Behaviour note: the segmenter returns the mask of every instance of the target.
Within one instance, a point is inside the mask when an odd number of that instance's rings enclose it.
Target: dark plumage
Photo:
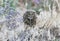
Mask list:
[[[23,22],[31,27],[36,24],[36,17],[35,12],[31,11],[26,11],[26,12],[23,16]]]

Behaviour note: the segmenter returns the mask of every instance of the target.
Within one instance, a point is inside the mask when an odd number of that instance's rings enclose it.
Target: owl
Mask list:
[[[34,11],[26,11],[23,16],[23,20],[24,24],[25,24],[31,27],[35,25],[36,25],[36,17],[37,19],[36,14]]]

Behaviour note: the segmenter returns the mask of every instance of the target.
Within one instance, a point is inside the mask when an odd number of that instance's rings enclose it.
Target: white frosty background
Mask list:
[[[8,4],[6,3],[6,6],[5,7],[0,6],[0,41],[60,41],[60,0],[51,0],[51,2],[54,2],[50,4],[54,4],[52,5],[52,9],[51,9],[51,5],[48,5],[49,2],[50,2],[50,0],[34,0],[32,2],[36,2],[36,3],[34,3],[36,5],[28,9],[26,8],[28,4],[29,5],[28,2],[30,2],[29,0],[28,1],[26,0],[26,3],[25,4],[23,4],[23,1],[21,0],[19,1],[18,6],[17,5],[14,11],[14,8],[13,8],[9,6],[9,3]],[[38,15],[37,13],[36,16],[37,16],[37,19],[36,19],[36,24],[34,28],[33,27],[27,27],[27,25],[24,24],[24,22],[23,22],[23,16],[24,14],[28,10],[36,11],[33,9],[32,8],[35,8],[38,7],[39,9],[38,11],[41,13]],[[43,6],[47,6],[49,8],[49,10],[46,10],[45,8],[43,9],[38,7],[40,3],[38,1],[43,2],[44,3]],[[26,27],[28,28],[26,29]],[[2,2],[2,1],[0,0]],[[7,0],[6,0],[7,1]],[[15,2],[15,1],[14,1]],[[21,2],[20,1],[21,1]],[[48,1],[49,1],[49,2]],[[2,4],[2,3],[1,3]],[[46,4],[45,4],[46,3]],[[15,4],[16,5],[16,4]]]

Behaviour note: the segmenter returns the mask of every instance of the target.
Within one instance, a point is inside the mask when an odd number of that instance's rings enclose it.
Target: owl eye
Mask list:
[[[35,25],[36,23],[36,17],[35,12],[31,11],[26,11],[23,16],[23,20],[24,24],[29,25],[31,27]]]

